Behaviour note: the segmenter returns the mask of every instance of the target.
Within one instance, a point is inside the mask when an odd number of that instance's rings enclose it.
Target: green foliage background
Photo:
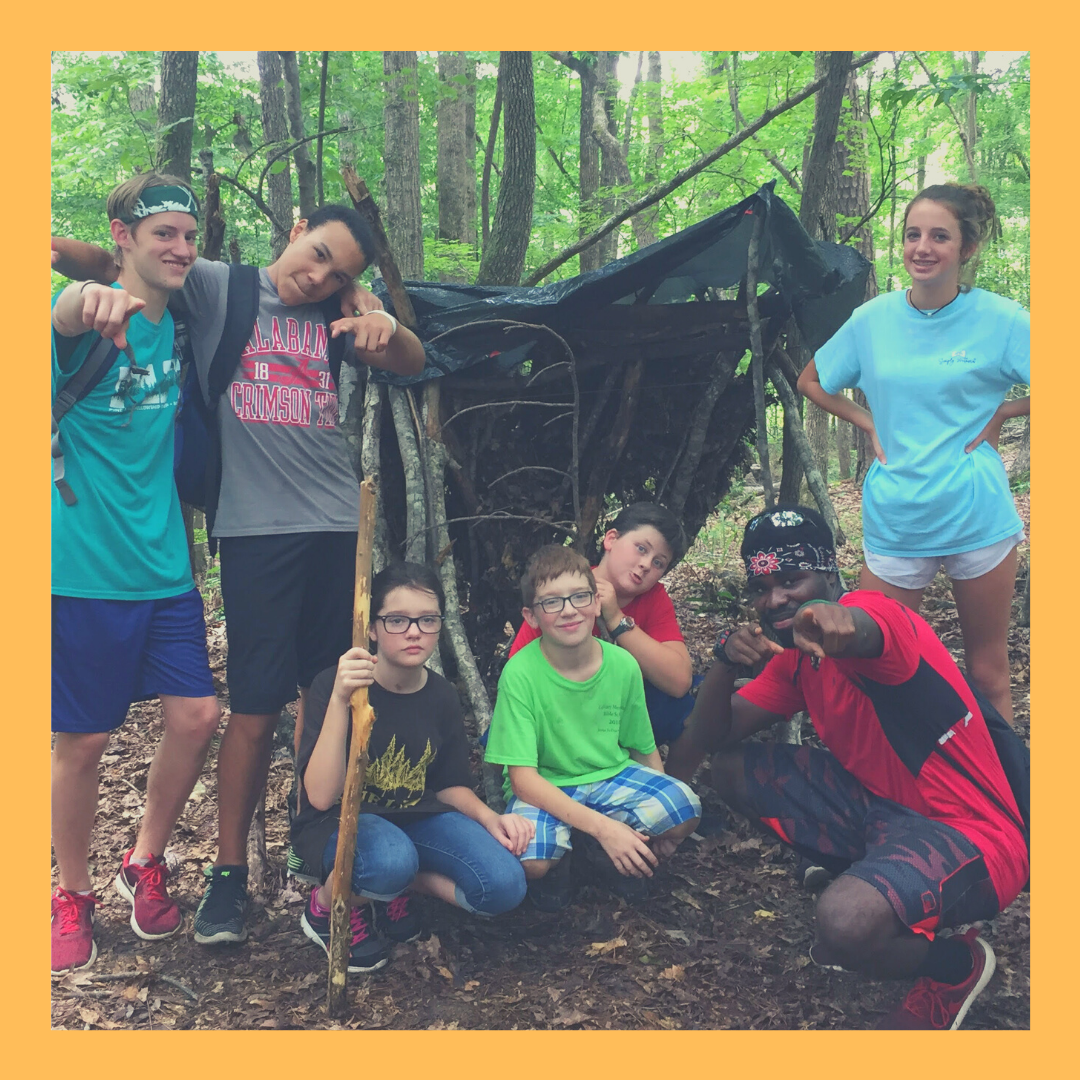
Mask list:
[[[906,284],[897,236],[906,202],[914,195],[922,157],[928,180],[968,180],[967,166],[951,108],[961,115],[970,93],[976,93],[979,133],[975,154],[979,177],[997,202],[1002,229],[982,257],[978,284],[1029,305],[1030,60],[1024,53],[1005,70],[969,76],[962,53],[930,52],[919,55],[931,74],[929,81],[913,53],[886,54],[860,72],[860,93],[869,100],[870,119],[865,166],[869,172],[872,203],[881,195],[891,149],[896,160],[896,206],[887,194],[872,221],[879,286],[884,290]],[[157,83],[160,53],[93,54],[53,53],[53,230],[57,234],[106,243],[105,196],[118,181],[155,163],[156,117],[130,105],[136,87]],[[729,86],[734,71],[742,117],[748,122],[814,78],[813,52],[701,53],[701,74],[687,78],[664,69],[661,181],[722,143],[737,129]],[[578,76],[546,53],[534,53],[537,140],[535,205],[526,274],[578,238]],[[660,202],[658,232],[663,237],[739,200],[769,179],[777,179],[777,193],[797,211],[800,197],[767,159],[771,154],[799,178],[813,129],[813,97],[773,121],[751,139]],[[215,169],[255,188],[268,156],[262,142],[258,80],[224,64],[215,53],[201,53],[193,153],[196,189],[206,187],[198,171],[198,149],[211,148]],[[383,80],[381,52],[331,52],[325,127],[349,126],[349,133],[324,140],[325,200],[347,200],[340,174],[342,147],[350,144],[358,172],[378,199],[383,178]],[[426,278],[461,264],[478,266],[478,254],[437,239],[436,112],[440,92],[435,53],[420,53],[417,77]],[[250,198],[225,183],[221,189],[228,239],[236,238],[245,261],[265,264],[270,258],[270,226]],[[498,53],[469,53],[477,61],[476,132],[486,141],[495,92]],[[635,198],[645,192],[649,131],[640,95],[634,109],[628,158]],[[305,134],[317,130],[321,52],[299,53]],[[632,228],[628,222],[619,229],[619,255],[635,250]],[[578,259],[570,259],[549,280],[578,273]],[[621,133],[628,94],[625,88],[614,112]],[[493,171],[491,212],[497,199],[498,177]],[[501,131],[493,155],[497,166],[502,160]],[[478,182],[484,151],[478,144],[476,164]]]

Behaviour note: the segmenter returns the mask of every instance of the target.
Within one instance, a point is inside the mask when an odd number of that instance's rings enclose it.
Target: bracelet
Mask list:
[[[820,598],[816,598],[805,602],[801,605],[798,610],[802,610],[804,608],[814,604],[833,604],[835,602]]]
[[[87,286],[91,284],[98,284],[98,282],[91,280],[86,280],[80,288],[79,293],[81,295]]]
[[[375,309],[374,311],[367,313],[369,314],[373,313],[382,315],[390,320],[392,326],[391,337],[397,332],[398,326],[398,322],[394,316],[388,312],[382,309]]]
[[[726,643],[728,639],[737,628],[731,627],[721,633],[717,639],[713,649],[713,654],[716,659],[720,661],[732,670],[746,666],[731,659],[726,653]]]

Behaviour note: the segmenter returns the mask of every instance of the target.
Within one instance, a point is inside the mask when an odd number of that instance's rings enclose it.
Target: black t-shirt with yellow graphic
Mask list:
[[[470,751],[457,692],[447,680],[429,670],[426,685],[414,694],[396,694],[374,683],[369,689],[369,700],[376,714],[369,745],[369,759],[360,812],[376,813],[398,825],[424,815],[452,810],[436,799],[436,792],[454,786],[474,787],[469,761]],[[290,826],[293,847],[309,866],[320,868],[326,842],[338,826],[340,803],[323,812],[310,805],[302,782],[298,786],[299,809]],[[313,681],[308,695],[296,773],[302,778],[320,734],[336,676],[335,666],[323,670]]]

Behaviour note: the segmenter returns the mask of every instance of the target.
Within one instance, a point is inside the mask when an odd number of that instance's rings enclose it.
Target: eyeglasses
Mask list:
[[[438,615],[425,615],[415,618],[399,615],[375,616],[378,621],[381,621],[386,632],[397,635],[405,634],[414,623],[423,634],[436,634],[440,632],[444,618]]]
[[[573,608],[578,609],[586,607],[592,602],[595,594],[591,591],[580,591],[565,597],[548,597],[535,602],[532,606],[539,606],[546,614],[557,614],[563,612],[567,599]]]

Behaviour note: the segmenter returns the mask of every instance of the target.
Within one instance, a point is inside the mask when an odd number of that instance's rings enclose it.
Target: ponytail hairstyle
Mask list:
[[[961,229],[961,249],[960,290],[966,292],[972,287],[976,273],[979,253],[984,243],[992,234],[996,217],[996,208],[990,193],[984,186],[977,184],[962,185],[954,183],[930,185],[924,189],[908,204],[904,214],[904,229],[912,207],[921,200],[929,200],[944,206],[956,217]]]

